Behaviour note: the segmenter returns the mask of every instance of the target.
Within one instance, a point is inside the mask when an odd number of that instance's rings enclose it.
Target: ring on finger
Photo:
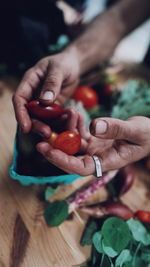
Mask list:
[[[91,157],[93,158],[95,164],[96,172],[96,177],[98,178],[102,176],[102,169],[100,159],[96,156],[95,155]]]

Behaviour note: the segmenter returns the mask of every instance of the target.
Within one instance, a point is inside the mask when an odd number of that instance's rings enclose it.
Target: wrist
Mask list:
[[[81,64],[80,56],[80,52],[74,43],[71,44],[67,47],[66,47],[62,53],[63,53],[63,56],[73,64],[73,68],[76,69],[76,72],[79,77],[82,73]]]
[[[71,50],[74,54],[77,60],[78,60],[78,64],[80,69],[80,75],[92,68],[98,64],[100,64],[109,59],[118,43],[124,35],[125,31],[125,25],[120,14],[119,7],[115,6],[116,7],[110,9],[104,13],[96,17],[87,27],[84,33],[80,36],[70,45],[69,45],[67,49]]]

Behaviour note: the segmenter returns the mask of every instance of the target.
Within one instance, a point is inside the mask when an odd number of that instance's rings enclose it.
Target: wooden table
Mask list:
[[[75,215],[73,220],[67,221],[58,227],[52,228],[48,227],[45,223],[42,216],[43,210],[43,204],[38,197],[40,186],[35,186],[23,187],[18,182],[11,179],[8,174],[8,169],[12,159],[13,142],[15,134],[16,124],[11,100],[12,94],[12,89],[4,83],[0,83],[0,91],[3,86],[4,91],[0,98],[0,267],[71,267],[84,261],[85,261],[89,253],[89,247],[80,247],[79,242],[84,226],[84,225]],[[143,175],[139,175],[139,177],[130,191],[122,197],[123,201],[128,204],[135,210],[141,208],[150,209],[148,198],[150,199],[150,182],[149,175],[139,171]],[[98,195],[100,199],[103,191],[103,189]]]

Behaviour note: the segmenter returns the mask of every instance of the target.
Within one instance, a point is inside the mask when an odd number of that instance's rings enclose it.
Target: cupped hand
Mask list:
[[[38,151],[42,153],[45,158],[50,162],[69,173],[76,173],[83,176],[93,174],[95,173],[95,165],[93,160],[92,155],[97,155],[101,162],[103,172],[120,168],[125,166],[133,162],[137,161],[150,154],[150,119],[142,116],[137,116],[124,121],[118,119],[110,118],[100,118],[93,120],[91,124],[90,129],[91,134],[85,137],[86,141],[86,145],[84,148],[84,156],[70,156],[59,150],[53,149],[53,147],[48,144],[43,142],[38,144],[37,147]],[[78,123],[78,129],[81,135],[82,134],[81,129],[83,126],[83,121],[80,126]]]
[[[39,131],[41,130],[45,137],[49,135],[48,129],[45,124],[36,121],[36,126],[35,121],[31,119],[25,106],[25,104],[31,100],[36,93],[42,104],[47,105],[52,104],[56,100],[61,103],[63,103],[71,96],[79,81],[79,67],[77,57],[74,51],[70,53],[68,49],[68,52],[65,51],[56,55],[47,57],[41,60],[33,67],[26,72],[15,93],[13,97],[13,101],[16,117],[17,120],[24,133],[28,133],[32,127]]]

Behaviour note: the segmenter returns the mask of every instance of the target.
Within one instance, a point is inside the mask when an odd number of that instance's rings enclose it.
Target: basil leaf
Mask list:
[[[119,252],[125,248],[127,248],[126,247],[131,239],[131,234],[129,230],[128,226],[125,221],[119,218],[113,217],[109,218],[103,223],[102,230],[101,232],[104,239],[105,245],[112,248],[113,249],[117,252]]]
[[[117,267],[118,266],[122,266],[124,263],[129,262],[131,261],[132,257],[130,251],[128,249],[124,249],[119,255],[116,260],[115,262],[115,266]]]
[[[56,190],[57,189],[55,189],[50,186],[48,186],[45,191],[45,200],[48,200],[55,194]]]
[[[105,246],[105,242],[106,241],[102,240],[102,248],[105,254],[110,257],[113,258],[118,255],[118,252],[117,252],[112,248],[106,245]]]
[[[99,253],[104,253],[102,246],[102,236],[100,231],[98,232],[96,232],[93,236],[93,242],[94,246]]]
[[[94,220],[90,220],[85,228],[85,229],[82,236],[80,243],[82,246],[89,245],[93,244],[92,243],[93,234],[97,231],[98,227],[96,222]]]
[[[57,226],[61,224],[68,216],[68,204],[64,201],[55,201],[57,202],[49,203],[45,209],[44,213],[44,217],[46,221],[49,226]]]
[[[150,245],[150,235],[147,231],[143,224],[137,220],[131,219],[127,221],[127,223],[131,232],[132,232],[132,234],[135,240],[142,243],[147,246],[148,245]]]

